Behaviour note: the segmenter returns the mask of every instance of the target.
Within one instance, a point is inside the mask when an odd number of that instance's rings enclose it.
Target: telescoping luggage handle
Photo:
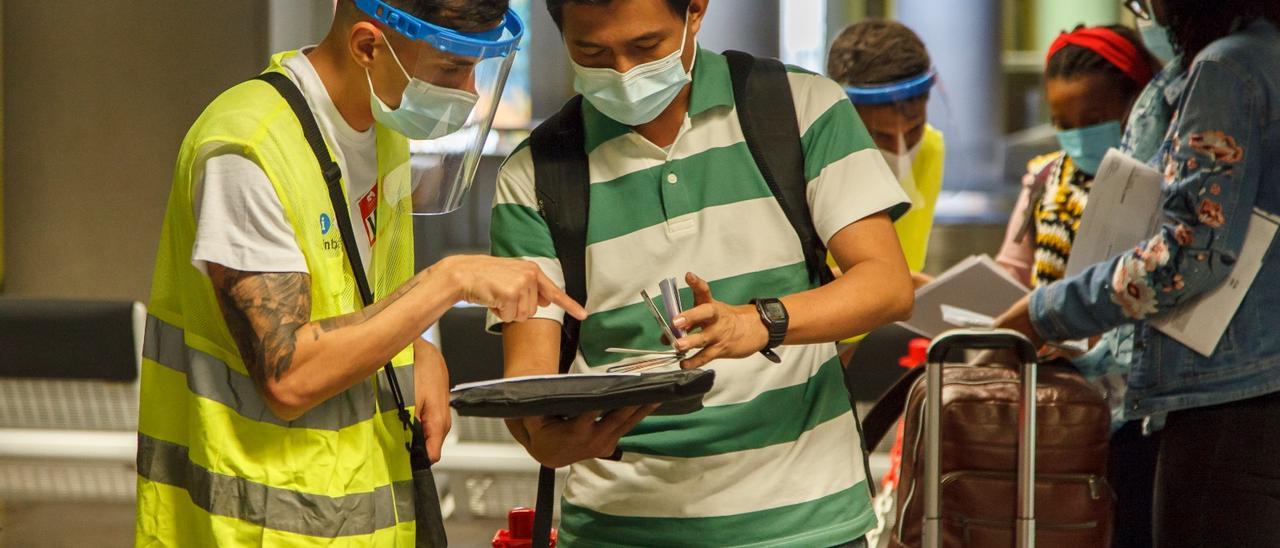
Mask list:
[[[1016,331],[1005,329],[958,329],[945,332],[934,339],[929,348],[926,375],[924,483],[923,544],[924,548],[939,548],[942,544],[941,483],[941,457],[940,453],[942,376],[943,365],[951,351],[958,349],[1005,349],[1014,351],[1021,363],[1021,398],[1019,418],[1019,440],[1017,478],[1016,546],[1020,548],[1033,548],[1035,541],[1034,480],[1036,425],[1036,349],[1026,337]]]

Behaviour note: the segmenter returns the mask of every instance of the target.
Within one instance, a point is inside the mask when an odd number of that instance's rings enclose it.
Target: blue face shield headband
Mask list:
[[[928,93],[936,83],[936,69],[932,68],[922,75],[891,83],[868,86],[848,86],[844,88],[851,102],[856,105],[882,105],[895,103],[919,97]]]
[[[485,59],[505,56],[515,51],[525,31],[523,23],[513,10],[508,9],[501,24],[491,30],[479,32],[462,32],[422,20],[381,0],[355,0],[356,6],[370,17],[390,27],[407,38],[426,42],[439,51],[459,56]]]

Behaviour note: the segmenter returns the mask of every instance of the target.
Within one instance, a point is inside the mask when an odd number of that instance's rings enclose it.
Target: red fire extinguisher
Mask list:
[[[523,507],[518,507],[511,510],[508,515],[508,529],[499,530],[492,539],[492,548],[531,548],[533,544],[532,536],[534,523],[535,513],[534,509]],[[552,528],[549,547],[555,548],[557,532]]]

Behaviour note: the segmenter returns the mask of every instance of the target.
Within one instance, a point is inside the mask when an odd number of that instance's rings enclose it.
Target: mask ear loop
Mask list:
[[[406,79],[406,91],[412,83],[413,79],[409,74],[400,61],[384,31],[381,35],[385,45],[390,52],[393,59],[404,75]],[[376,89],[372,81],[370,68],[366,68],[366,77],[369,83],[370,92],[373,96],[384,109],[390,112],[399,109],[392,109],[386,105],[376,93]],[[402,97],[404,92],[402,90]]]
[[[407,71],[399,59],[398,56],[385,33],[382,34],[384,42],[391,54],[393,59],[404,75],[407,80],[411,82],[413,78]]]

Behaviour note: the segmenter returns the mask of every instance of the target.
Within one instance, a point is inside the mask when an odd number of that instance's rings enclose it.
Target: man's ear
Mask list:
[[[382,31],[373,23],[366,21],[361,21],[353,24],[349,32],[347,41],[350,55],[355,63],[367,70],[372,70],[375,46]]]
[[[691,0],[688,10],[688,24],[691,34],[696,36],[699,30],[707,9],[710,0]]]

